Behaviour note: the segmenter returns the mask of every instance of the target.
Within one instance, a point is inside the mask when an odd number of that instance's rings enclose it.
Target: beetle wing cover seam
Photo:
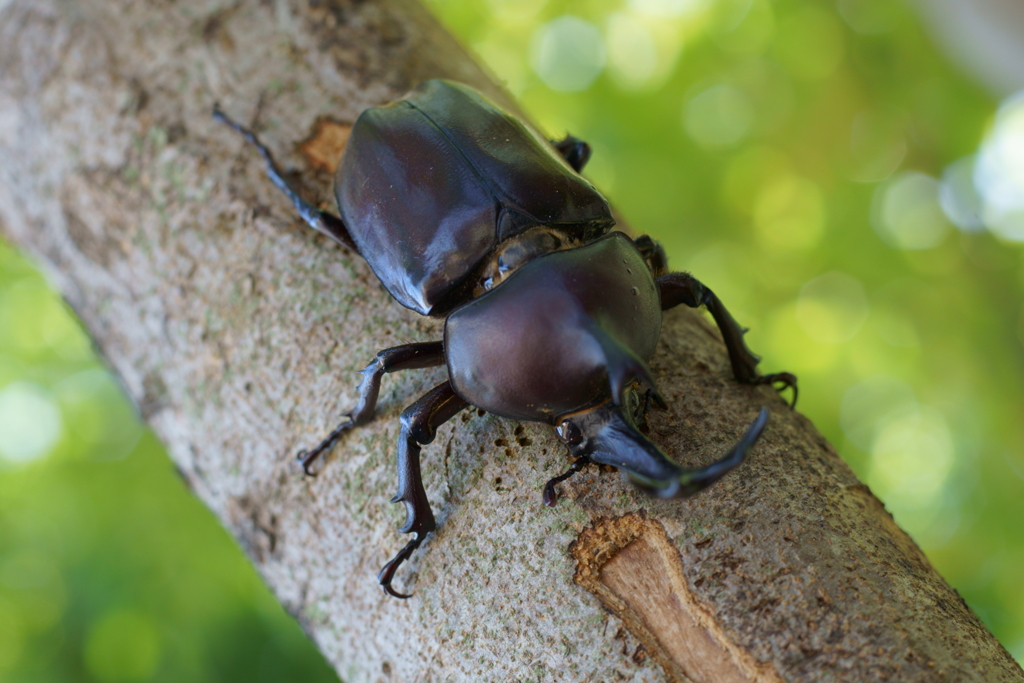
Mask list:
[[[504,211],[522,218],[510,222],[505,230],[499,223],[498,243],[533,225],[580,226],[580,232],[591,233],[590,226],[610,227],[614,222],[606,201],[591,184],[573,170],[553,146],[533,129],[478,93],[456,83],[437,80],[427,82],[407,102],[424,116],[439,132],[465,162]]]

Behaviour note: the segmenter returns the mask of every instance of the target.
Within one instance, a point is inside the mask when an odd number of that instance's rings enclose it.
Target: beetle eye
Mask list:
[[[559,436],[567,445],[572,446],[580,444],[583,440],[583,436],[580,430],[574,423],[569,420],[564,420],[557,428],[557,432]]]

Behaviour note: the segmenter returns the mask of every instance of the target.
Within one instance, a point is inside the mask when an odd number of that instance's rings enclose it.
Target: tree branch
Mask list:
[[[394,456],[400,409],[443,378],[443,370],[414,371],[386,378],[379,419],[345,438],[317,479],[302,477],[292,454],[316,442],[356,400],[356,374],[380,347],[440,337],[439,323],[417,317],[391,301],[363,261],[304,227],[263,175],[261,160],[230,131],[210,119],[213,102],[255,127],[311,197],[330,198],[330,169],[351,123],[364,108],[395,98],[426,77],[465,81],[512,105],[423,10],[410,2],[243,2],[221,10],[194,0],[167,6],[94,0],[14,0],[0,10],[0,225],[7,238],[35,255],[63,292],[194,490],[240,541],[266,580],[346,680],[529,680],[682,680],[773,681],[783,680],[1022,681],[1020,669],[808,421],[768,389],[734,383],[718,333],[698,314],[670,311],[653,367],[671,410],[652,414],[651,437],[682,464],[712,462],[738,437],[764,404],[773,412],[768,428],[748,464],[694,500],[649,500],[618,478],[591,468],[563,486],[563,501],[553,510],[540,505],[541,485],[569,463],[550,429],[463,411],[425,452],[426,484],[441,526],[400,577],[416,594],[408,603],[385,598],[374,580],[378,569],[406,540],[395,532],[404,512],[386,503],[395,487]]]

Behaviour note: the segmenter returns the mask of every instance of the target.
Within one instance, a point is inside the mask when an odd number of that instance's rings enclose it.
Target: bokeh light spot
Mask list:
[[[918,405],[912,389],[908,383],[898,378],[883,374],[869,377],[847,389],[843,397],[840,410],[840,423],[845,435],[852,443],[865,452],[870,452],[879,433],[888,423],[918,412]]]
[[[693,272],[702,282],[710,287],[722,301],[726,301],[732,314],[739,319],[744,320],[748,319],[744,314],[746,299],[750,293],[747,288],[738,287],[734,274],[744,266],[735,245],[725,242],[717,242],[695,253],[686,260],[684,267],[687,271]]]
[[[798,298],[796,311],[797,319],[804,331],[812,338],[820,342],[833,344],[846,341],[853,337],[867,319],[869,309],[866,295],[860,282],[849,275],[835,270],[815,278],[802,287]]]
[[[653,36],[642,21],[626,13],[620,12],[611,15],[608,20],[606,34],[610,72],[618,84],[627,89],[637,89],[647,84],[658,68],[658,58]]]
[[[828,372],[839,362],[843,360],[842,348],[839,344],[819,343],[813,338],[798,333],[806,332],[799,321],[797,301],[778,307],[766,321],[768,343],[765,348],[765,352],[780,358],[793,354],[794,350],[799,348],[800,372]],[[801,401],[807,397],[803,390]]]
[[[750,100],[741,92],[730,85],[720,84],[707,89],[693,97],[687,104],[684,116],[684,124],[691,137],[702,147],[713,149],[733,146],[744,138],[749,132],[754,120],[754,112]]]
[[[949,220],[961,231],[971,233],[984,230],[983,213],[983,203],[974,183],[975,158],[973,156],[960,159],[947,166],[943,173],[939,189],[939,200],[941,208]]]
[[[84,651],[86,666],[93,677],[104,683],[117,683],[147,680],[156,670],[160,655],[160,641],[159,636],[151,620],[143,614],[127,610],[116,610],[105,615],[91,626],[85,642]]]
[[[546,85],[553,90],[565,92],[577,92],[587,89],[603,70],[606,56],[604,43],[598,29],[590,23],[572,15],[564,15],[549,22],[538,29],[534,37],[532,53],[532,62],[534,70]]]
[[[929,249],[938,246],[948,234],[950,226],[939,204],[939,185],[937,180],[925,174],[913,171],[907,171],[897,175],[893,179],[877,188],[872,207],[872,224],[879,236],[889,245],[899,249],[914,250]]]
[[[785,174],[774,178],[760,191],[754,207],[754,225],[758,239],[765,247],[775,250],[804,250],[816,245],[824,232],[825,204],[821,192],[815,183],[808,179],[792,174]]]
[[[937,511],[933,509],[938,502],[944,484],[954,465],[954,448],[949,428],[941,412],[923,406],[917,411],[908,413],[886,424],[877,435],[871,449],[871,463],[868,482],[893,510],[919,513],[910,518],[919,529],[923,529]],[[909,519],[902,519],[903,524],[908,524]]]
[[[746,146],[740,150],[730,162],[725,172],[721,186],[722,203],[735,212],[752,214],[759,189],[765,185],[767,179],[791,175],[790,164],[785,154],[775,148],[764,146]]]
[[[12,463],[26,463],[47,455],[60,438],[62,429],[61,411],[47,390],[35,384],[25,381],[16,381],[0,389],[0,458]]]
[[[1004,101],[997,114],[995,124],[983,143],[979,152],[974,177],[975,183],[984,203],[983,210],[984,222],[993,233],[1004,239],[1017,242],[1024,241],[1024,92]]]

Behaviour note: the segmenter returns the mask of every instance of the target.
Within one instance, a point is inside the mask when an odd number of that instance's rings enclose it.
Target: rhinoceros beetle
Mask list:
[[[214,117],[236,129],[264,158],[270,180],[287,195],[306,224],[363,256],[388,292],[404,306],[423,315],[445,318],[444,340],[406,344],[380,351],[362,372],[358,403],[317,447],[299,454],[305,472],[348,431],[371,420],[384,373],[447,364],[448,378],[402,412],[398,454],[398,492],[391,502],[404,502],[408,519],[399,532],[416,534],[377,577],[387,594],[404,599],[391,585],[395,572],[436,526],[420,474],[420,448],[434,440],[437,428],[469,405],[508,418],[551,423],[575,460],[569,469],[544,486],[544,503],[555,505],[555,486],[591,462],[615,466],[644,488],[663,498],[689,496],[707,487],[740,463],[763,431],[769,415],[764,408],[724,459],[702,468],[680,468],[640,432],[649,400],[664,407],[645,362],[658,341],[663,310],[680,305],[707,307],[721,331],[738,382],[792,387],[795,403],[797,379],[790,373],[762,375],[755,370],[759,359],[744,345],[743,331],[714,293],[688,273],[668,272],[665,251],[647,235],[634,240],[616,230],[608,202],[580,173],[590,156],[589,145],[571,136],[553,143],[467,85],[431,79],[398,101],[364,111],[354,124],[335,178],[335,192],[340,218],[308,204],[285,180],[269,151],[254,134],[215,108]]]

